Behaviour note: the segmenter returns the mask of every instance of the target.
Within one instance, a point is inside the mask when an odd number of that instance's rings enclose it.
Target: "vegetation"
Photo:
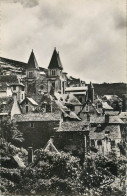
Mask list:
[[[127,92],[127,84],[123,83],[108,83],[96,84],[95,82],[94,87],[94,89],[97,95],[102,96],[106,94],[107,95],[114,95],[114,94],[119,96],[120,97],[123,95],[121,94],[126,94]]]

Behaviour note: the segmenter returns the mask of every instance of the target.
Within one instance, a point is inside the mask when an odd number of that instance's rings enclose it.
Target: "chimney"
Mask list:
[[[91,122],[90,121],[90,114],[88,112],[87,117],[87,121]]]
[[[109,122],[109,115],[107,114],[105,114],[105,123],[108,124]]]
[[[34,148],[30,147],[28,149],[28,164],[32,163],[33,161],[33,149]]]

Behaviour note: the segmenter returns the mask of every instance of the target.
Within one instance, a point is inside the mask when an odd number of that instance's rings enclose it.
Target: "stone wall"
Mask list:
[[[23,143],[23,147],[26,148],[31,147],[31,146],[35,149],[39,148],[43,148],[46,144],[50,138],[54,133],[56,129],[53,129],[59,126],[59,121],[40,121],[42,122],[35,121],[37,122],[17,122],[18,128],[23,134],[24,139],[25,139]],[[32,129],[31,124],[33,127]],[[33,126],[32,124],[30,123],[33,123]]]

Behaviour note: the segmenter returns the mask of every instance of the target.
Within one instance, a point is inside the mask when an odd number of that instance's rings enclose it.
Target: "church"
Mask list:
[[[79,80],[79,82],[75,84],[75,81],[71,80],[71,86],[70,83],[70,78],[66,72],[63,72],[63,66],[60,57],[59,52],[58,52],[55,47],[50,61],[47,70],[39,66],[34,53],[32,49],[26,68],[26,77],[23,79],[25,83],[27,96],[35,97],[34,98],[35,100],[37,95],[38,96],[42,94],[47,94],[47,93],[53,96],[56,94],[61,94],[59,95],[68,94],[74,94],[79,100],[83,105],[89,98],[93,104],[94,100],[94,88],[92,82],[91,84],[91,81],[89,85],[85,85],[85,81],[84,83]]]

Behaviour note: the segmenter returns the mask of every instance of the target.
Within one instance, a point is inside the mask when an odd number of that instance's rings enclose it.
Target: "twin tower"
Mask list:
[[[56,92],[63,94],[65,93],[65,90],[68,85],[68,81],[67,74],[66,72],[63,72],[63,67],[60,59],[59,52],[57,52],[56,48],[55,48],[52,55],[48,68],[45,78],[46,78],[47,92],[52,95]],[[44,80],[44,76],[41,81],[41,70],[44,68],[39,67],[35,56],[33,51],[33,49],[29,58],[26,70],[26,75],[27,87],[28,89],[28,84],[30,84],[30,83],[35,85],[35,92],[38,88],[39,91],[39,85],[42,85],[42,84]],[[90,85],[88,87],[88,97],[90,97],[93,103],[94,95],[94,88],[91,82]],[[34,84],[35,82],[37,84]],[[40,84],[39,83],[40,81]]]

